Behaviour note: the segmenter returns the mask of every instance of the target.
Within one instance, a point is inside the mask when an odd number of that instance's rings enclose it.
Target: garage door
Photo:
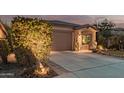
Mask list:
[[[72,50],[72,32],[68,31],[64,32],[66,31],[56,31],[53,33],[53,37],[52,50],[55,51],[63,51]]]

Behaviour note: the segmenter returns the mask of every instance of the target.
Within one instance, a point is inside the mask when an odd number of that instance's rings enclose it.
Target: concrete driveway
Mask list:
[[[56,77],[60,78],[58,77],[63,78],[123,78],[124,76],[124,59],[117,58],[101,55],[96,54],[92,53],[78,53],[66,51],[67,52],[55,52],[51,53],[50,60],[56,64],[62,67],[67,70],[68,70],[68,73],[67,73],[62,74]]]

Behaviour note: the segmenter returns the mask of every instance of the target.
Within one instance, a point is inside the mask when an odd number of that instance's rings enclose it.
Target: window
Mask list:
[[[82,44],[89,44],[91,41],[91,35],[82,35]]]

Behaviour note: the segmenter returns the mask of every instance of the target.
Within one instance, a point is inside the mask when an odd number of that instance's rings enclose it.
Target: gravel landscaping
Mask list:
[[[114,50],[106,50],[108,51],[103,50],[101,51],[96,51],[95,53],[106,55],[111,56],[117,57],[124,58],[124,51]]]
[[[28,69],[21,65],[16,63],[12,63],[4,64],[6,63],[1,63],[0,66],[0,78],[50,78],[58,75],[57,74],[57,73],[49,67],[47,68],[49,68],[49,72],[48,73],[43,75],[39,73],[34,73],[33,68],[28,68]]]

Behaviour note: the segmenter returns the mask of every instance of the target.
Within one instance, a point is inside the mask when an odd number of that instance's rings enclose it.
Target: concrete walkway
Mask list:
[[[65,73],[62,74],[56,77],[60,78],[117,78],[115,77],[120,78],[124,78],[124,59],[117,58],[106,56],[96,54],[92,53],[85,53],[79,52],[81,53],[69,52],[55,52],[51,53],[51,55],[50,60],[56,64],[62,67],[67,70],[69,71],[66,73]]]

